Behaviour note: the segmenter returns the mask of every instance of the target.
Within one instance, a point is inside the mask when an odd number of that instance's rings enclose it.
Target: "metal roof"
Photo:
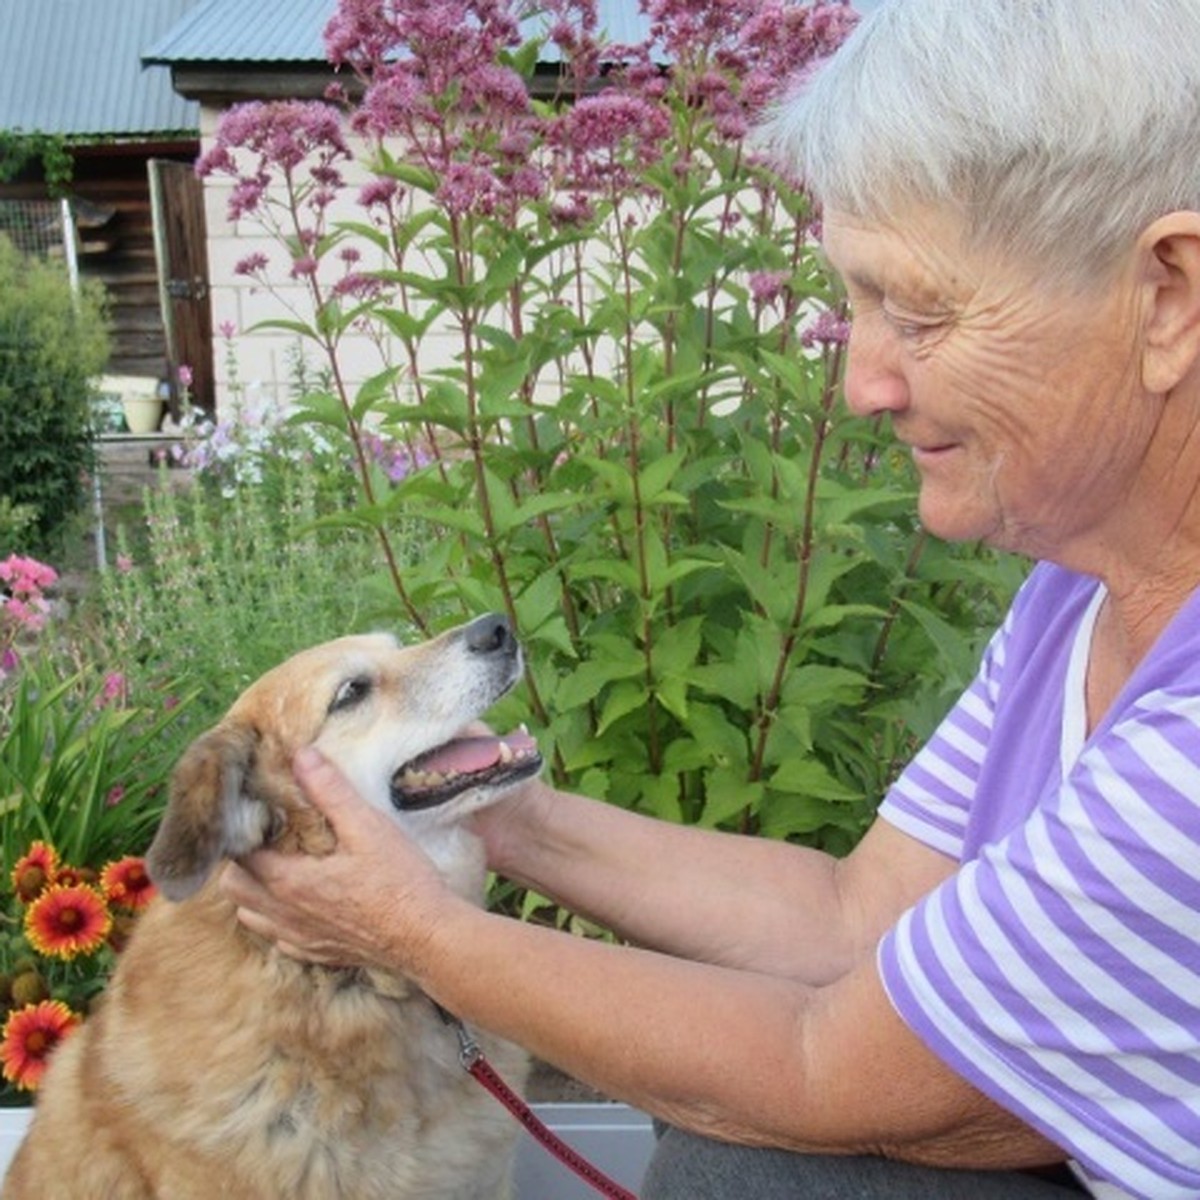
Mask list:
[[[199,124],[198,106],[173,92],[169,71],[142,67],[141,51],[177,22],[195,0],[0,0],[0,128],[73,136],[139,136],[197,132]]]
[[[335,0],[212,0],[194,0],[190,11],[143,53],[143,62],[173,65],[192,62],[228,62],[297,63],[326,62],[322,32],[338,6]]]
[[[173,65],[192,63],[325,63],[323,30],[337,8],[337,0],[204,0],[199,0],[186,15],[143,53],[143,62]],[[649,24],[635,0],[598,0],[599,23],[613,42],[636,43],[647,35]],[[546,61],[557,57],[553,47],[547,47]]]

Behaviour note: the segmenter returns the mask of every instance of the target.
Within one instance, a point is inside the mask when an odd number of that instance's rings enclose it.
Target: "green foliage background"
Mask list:
[[[95,288],[85,286],[78,296],[73,295],[63,266],[20,254],[8,239],[0,235],[0,498],[15,506],[27,506],[36,512],[35,534],[21,549],[40,554],[57,547],[65,525],[86,502],[86,473],[93,463],[89,380],[103,370],[109,354],[108,330],[102,294]]]

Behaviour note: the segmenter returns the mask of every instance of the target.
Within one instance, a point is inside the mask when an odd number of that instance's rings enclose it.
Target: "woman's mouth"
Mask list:
[[[952,453],[958,448],[957,443],[942,443],[944,444],[912,445],[911,451],[914,464],[919,468],[933,467],[944,461]]]

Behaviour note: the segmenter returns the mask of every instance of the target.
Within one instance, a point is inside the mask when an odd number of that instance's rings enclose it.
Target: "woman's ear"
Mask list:
[[[1147,227],[1138,243],[1145,249],[1143,285],[1150,300],[1145,318],[1142,357],[1142,384],[1148,392],[1161,395],[1171,392],[1192,370],[1200,370],[1200,212],[1180,211],[1161,217]]]

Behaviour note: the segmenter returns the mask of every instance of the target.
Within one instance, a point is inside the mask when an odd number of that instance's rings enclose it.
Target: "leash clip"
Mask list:
[[[464,1070],[471,1072],[484,1056],[480,1046],[461,1021],[455,1020],[454,1027],[459,1044],[459,1061]]]
[[[442,1022],[453,1030],[459,1043],[459,1062],[464,1070],[471,1073],[484,1058],[483,1050],[462,1021],[435,1001],[434,1006]]]

